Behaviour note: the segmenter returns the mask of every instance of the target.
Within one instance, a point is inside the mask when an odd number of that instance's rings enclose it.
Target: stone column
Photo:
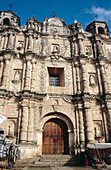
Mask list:
[[[6,57],[4,61],[4,67],[2,79],[2,85],[1,83],[3,89],[4,87],[6,90],[7,86],[8,77],[9,69],[9,63],[10,57]]]
[[[74,55],[77,56],[78,56],[78,46],[76,41],[74,41]]]
[[[27,142],[27,138],[28,124],[28,106],[24,105],[22,105],[22,109],[23,107],[22,112],[22,121],[21,134],[21,143],[23,143]]]
[[[108,103],[107,101],[107,107],[108,111],[107,115],[108,125],[109,137],[109,141],[107,141],[111,143],[111,103]]]
[[[78,39],[79,47],[79,55],[84,55],[84,48],[83,39],[81,38]]]
[[[13,40],[13,37],[11,32],[9,35],[7,47],[7,49],[11,50],[12,49],[13,43],[12,44]]]
[[[103,89],[106,93],[110,91],[109,90],[107,82],[107,78],[106,77],[104,68],[105,64],[103,61],[100,61],[100,67],[102,76],[102,80],[104,89]]]
[[[5,101],[4,100],[0,100],[0,114],[3,115],[4,115],[4,107]]]
[[[24,89],[26,90],[30,90],[30,82],[31,70],[30,72],[31,67],[30,58],[27,58],[26,61],[26,65],[25,76]]]
[[[77,89],[77,93],[81,93],[80,78],[79,67],[78,63],[77,65],[76,63],[76,77]]]
[[[102,45],[99,39],[97,37],[96,40],[97,38],[96,43],[98,56],[104,56],[103,51]]]
[[[29,34],[28,41],[27,51],[32,51],[32,34]]]
[[[43,130],[37,129],[37,142],[38,150],[38,154],[40,154],[41,156],[42,152],[42,148],[43,140],[42,142],[43,138]]]
[[[86,61],[81,61],[81,66],[82,76],[83,86],[84,90],[83,88],[84,93],[88,93],[89,92],[88,85],[88,81],[87,76],[88,78],[86,67]]]
[[[99,87],[99,93],[102,93],[102,84],[100,71],[100,67],[98,63],[96,63],[97,75],[98,82],[99,84],[98,89]]]
[[[32,67],[31,80],[31,90],[34,91],[35,90],[36,76],[36,59],[34,60],[33,58],[32,63]]]
[[[36,53],[37,51],[37,36],[35,34],[34,36],[33,39],[34,37],[33,42],[33,52]]]
[[[90,111],[90,106],[87,104],[86,103],[84,107],[85,109],[85,124],[86,136],[86,140],[88,143],[92,143],[94,141],[93,128],[93,122],[92,115]]]
[[[2,42],[2,34],[0,32],[0,51],[2,48],[1,49]]]
[[[28,133],[28,142],[33,142],[33,137],[34,133],[33,135],[34,131],[34,104],[32,104],[29,109],[29,120]]]
[[[79,108],[79,130],[80,142],[81,146],[85,144],[85,139],[84,126],[83,114],[83,110],[82,106],[79,105],[78,110]]]
[[[2,49],[4,49],[2,50],[6,49],[7,36],[7,34],[4,35],[4,36]]]
[[[107,111],[108,113],[106,106],[103,104],[101,107],[102,114],[103,118],[103,124],[104,128],[103,133],[105,136],[105,142],[107,143],[109,141],[109,137],[108,130],[109,126],[111,126],[111,120],[109,119],[110,120],[109,123],[110,124],[108,127],[108,120],[107,116],[108,118]],[[110,113],[110,112],[109,111],[109,113]],[[110,134],[110,136],[111,136],[111,135]]]
[[[1,87],[2,79],[3,67],[3,57],[1,57],[0,60],[0,85]]]
[[[69,152],[70,154],[74,152],[74,132],[73,132],[70,130],[68,130],[69,142]]]

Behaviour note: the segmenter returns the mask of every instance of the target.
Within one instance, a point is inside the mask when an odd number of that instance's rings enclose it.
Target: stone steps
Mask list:
[[[72,157],[69,155],[43,155],[42,157],[38,157],[31,159],[33,158],[21,161],[18,163],[16,164],[21,164],[21,166],[41,167],[47,167],[62,166],[74,166],[81,165],[81,162],[79,157]]]

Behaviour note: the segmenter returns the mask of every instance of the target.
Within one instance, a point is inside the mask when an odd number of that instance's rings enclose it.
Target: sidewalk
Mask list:
[[[37,170],[35,169],[40,170],[93,170],[94,168],[87,166],[89,167],[79,167],[75,166],[69,167],[70,166],[65,166],[63,167],[39,167],[41,168],[29,167],[31,168],[27,167],[26,167],[21,170]],[[111,170],[111,165],[106,168],[102,168],[102,170]]]
[[[42,170],[91,170],[94,168],[88,167],[74,167],[76,166],[71,167],[67,166],[69,167],[66,166],[64,167],[46,167],[36,168],[32,168],[26,167],[22,169],[25,170],[35,170],[33,169]]]

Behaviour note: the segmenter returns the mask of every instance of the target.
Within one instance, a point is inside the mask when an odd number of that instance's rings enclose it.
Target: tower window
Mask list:
[[[49,79],[49,86],[62,86],[63,88],[64,84],[64,69],[62,68],[54,68],[50,67],[49,69],[48,67]]]
[[[9,18],[5,18],[3,21],[3,25],[10,25]]]
[[[98,34],[104,34],[104,29],[102,27],[98,27]]]

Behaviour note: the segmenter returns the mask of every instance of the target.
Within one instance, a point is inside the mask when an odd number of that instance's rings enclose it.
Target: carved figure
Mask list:
[[[94,127],[95,133],[95,137],[101,137],[102,136],[101,127],[100,125],[96,124],[95,125],[95,129]]]
[[[96,85],[96,79],[94,74],[91,74],[89,77],[89,84],[92,86]]]
[[[14,76],[14,80],[19,81],[20,81],[20,72],[18,71],[16,71]]]

